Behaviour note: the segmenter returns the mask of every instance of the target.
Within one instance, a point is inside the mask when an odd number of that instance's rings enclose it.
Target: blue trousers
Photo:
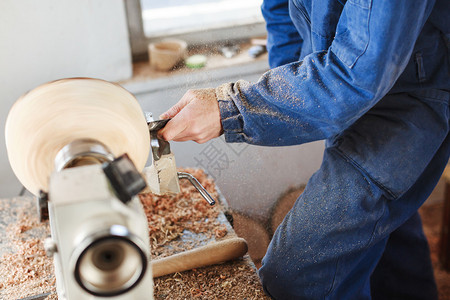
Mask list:
[[[310,179],[304,191],[275,233],[262,264],[259,274],[266,293],[277,299],[437,299],[437,292],[430,260],[428,246],[417,211],[430,194],[437,183],[448,161],[450,151],[449,124],[449,105],[450,93],[438,90],[423,91],[388,95],[348,129],[327,142],[321,167]]]

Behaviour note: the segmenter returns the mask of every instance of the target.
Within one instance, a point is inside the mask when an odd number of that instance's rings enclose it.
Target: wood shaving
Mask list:
[[[208,241],[216,236],[215,230],[224,230],[217,218],[222,209],[220,205],[211,206],[206,202],[195,188],[186,179],[179,182],[181,191],[178,195],[164,195],[160,196],[149,193],[140,195],[140,199],[143,205],[148,220],[152,258],[167,256],[177,252],[177,246],[182,246],[184,250],[190,249],[197,245],[191,245],[184,243],[180,245],[173,244],[174,247],[166,247],[170,241],[174,241],[186,234],[203,234]],[[190,173],[195,176],[210,194],[213,198],[217,199],[218,195],[213,180],[207,177],[203,171],[198,169],[184,169],[180,171]],[[226,235],[226,227],[225,232],[218,233],[221,238]]]
[[[9,249],[10,247],[13,253],[2,253],[0,260],[0,299],[20,299],[34,294],[38,294],[50,292],[55,292],[55,283],[53,262],[51,258],[47,257],[43,246],[43,242],[49,231],[48,222],[40,223],[35,216],[28,213],[36,207],[23,207],[13,211],[17,216],[17,222],[7,225],[6,230],[6,236],[10,242]],[[39,237],[35,237],[31,238],[28,232],[32,229]]]

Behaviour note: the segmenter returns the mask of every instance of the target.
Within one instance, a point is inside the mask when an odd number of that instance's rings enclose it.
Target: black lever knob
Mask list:
[[[111,162],[103,164],[103,170],[110,183],[114,190],[118,198],[124,203],[128,202],[136,195],[146,187],[146,181],[138,171],[131,160],[129,158],[127,154],[122,155]]]

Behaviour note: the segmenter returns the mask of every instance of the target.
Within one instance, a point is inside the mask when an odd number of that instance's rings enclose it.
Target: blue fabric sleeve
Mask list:
[[[417,38],[432,9],[434,1],[414,0],[382,1],[362,0],[347,0],[337,26],[336,35],[329,49],[307,55],[302,62],[295,62],[267,71],[256,84],[243,81],[225,84],[216,89],[225,136],[227,142],[245,142],[253,144],[277,146],[299,144],[331,137],[345,129],[365,113],[390,90],[404,69],[412,53]]]
[[[266,22],[267,35],[267,47],[269,55],[269,64],[271,68],[273,68],[292,62],[297,61],[299,58],[302,41],[293,23],[289,16],[288,0],[265,0],[261,6],[261,10]]]

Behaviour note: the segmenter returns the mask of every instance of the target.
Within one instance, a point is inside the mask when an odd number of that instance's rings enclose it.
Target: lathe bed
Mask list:
[[[187,170],[194,175],[219,203],[211,208],[188,182],[181,181],[181,193],[173,197],[144,194],[140,196],[149,221],[150,237],[152,257],[155,260],[217,241],[237,236],[224,214],[227,209],[226,201],[217,191],[213,182],[201,170],[191,169]],[[28,196],[10,199],[0,199],[0,299],[17,299],[50,293],[48,297],[38,299],[57,299],[52,260],[45,256],[43,242],[49,234],[48,222],[39,224],[38,220],[35,199]],[[163,276],[154,280],[154,299],[270,299],[265,296],[256,273],[256,269],[247,254],[244,258],[221,264]]]

